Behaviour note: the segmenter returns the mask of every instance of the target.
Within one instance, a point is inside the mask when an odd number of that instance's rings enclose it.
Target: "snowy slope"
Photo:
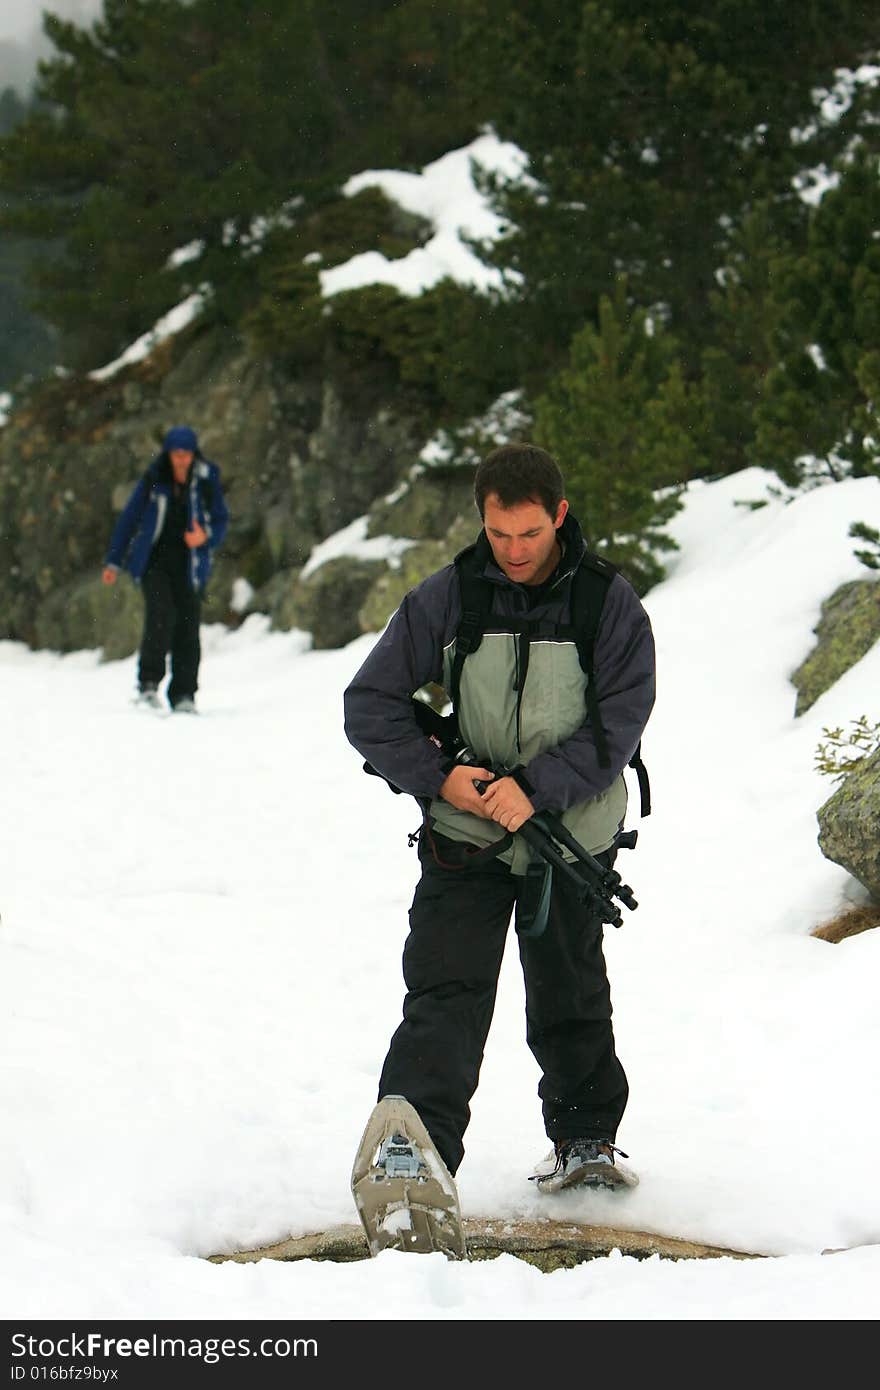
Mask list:
[[[639,850],[618,863],[641,906],[606,937],[618,1046],[632,1091],[619,1138],[642,1177],[630,1194],[536,1194],[525,1175],[545,1151],[534,1063],[524,1044],[523,992],[512,939],[458,1183],[465,1216],[544,1216],[655,1231],[783,1258],[679,1264],[614,1257],[547,1277],[509,1256],[471,1267],[389,1253],[365,1264],[212,1265],[199,1258],[354,1221],[348,1176],[402,998],[400,958],[417,864],[405,836],[419,821],[416,805],[365,776],[342,732],[341,692],[374,640],[365,636],[339,652],[311,652],[306,633],[272,634],[258,616],[233,633],[206,628],[199,718],[153,716],[130,706],[135,660],[101,664],[95,652],[64,657],[0,643],[0,1114],[0,1304],[6,1317],[167,1317],[386,1316],[388,1296],[406,1297],[402,1315],[418,1318],[856,1318],[876,1315],[870,1289],[880,1273],[879,1118],[875,1102],[880,934],[869,932],[832,947],[809,933],[861,892],[818,848],[815,812],[834,787],[812,769],[822,727],[878,713],[880,645],[797,721],[789,675],[810,649],[821,602],[842,581],[865,576],[846,533],[853,519],[880,526],[880,489],[873,480],[847,482],[754,510],[734,504],[767,497],[767,477],[756,471],[693,487],[672,529],[683,544],[669,578],[646,598],[658,641],[659,696],[644,743],[656,810],[639,826],[634,785],[630,823],[640,828]]]

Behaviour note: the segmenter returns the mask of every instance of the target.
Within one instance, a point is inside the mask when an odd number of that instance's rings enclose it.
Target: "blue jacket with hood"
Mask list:
[[[146,571],[153,546],[161,534],[172,490],[172,471],[167,451],[163,449],[150,465],[134,489],[114,528],[105,564],[116,569],[125,568],[137,583],[142,579]],[[196,450],[187,483],[187,530],[196,520],[207,533],[206,543],[190,551],[188,573],[191,587],[198,592],[204,591],[210,572],[214,552],[224,539],[228,522],[228,512],[222,490],[219,467]]]

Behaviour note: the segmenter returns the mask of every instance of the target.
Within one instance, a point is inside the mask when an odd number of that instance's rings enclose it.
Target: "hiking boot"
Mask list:
[[[193,714],[197,713],[194,698],[185,695],[174,704],[173,709],[174,713],[186,713]]]
[[[616,1162],[616,1156],[629,1157],[609,1140],[575,1139],[556,1142],[553,1150],[531,1178],[542,1192],[554,1192],[571,1187],[580,1187],[616,1189],[624,1186],[635,1187],[638,1183],[638,1176],[629,1168]]]
[[[149,708],[157,709],[161,707],[157,686],[148,684],[141,687],[136,700],[136,704]]]

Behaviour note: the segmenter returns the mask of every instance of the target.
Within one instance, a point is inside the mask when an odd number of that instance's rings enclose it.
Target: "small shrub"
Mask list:
[[[866,542],[870,549],[854,551],[854,555],[868,568],[876,571],[880,570],[880,531],[863,523],[853,523],[850,527],[848,535],[852,538]]]
[[[880,720],[873,724],[863,715],[859,719],[851,721],[851,731],[845,735],[842,728],[822,728],[826,741],[819,744],[816,750],[814,762],[817,771],[838,781],[850,773],[867,757],[880,747]]]
[[[266,235],[257,264],[258,299],[243,316],[245,329],[260,350],[296,365],[319,359],[328,341],[334,299],[324,300],[318,271],[341,264],[363,251],[377,250],[390,260],[402,257],[424,240],[428,230],[427,223],[396,208],[379,189],[368,189],[350,198],[336,198]]]
[[[505,343],[506,306],[446,278],[418,296],[404,296],[388,285],[370,285],[335,295],[328,302],[335,349],[351,362],[368,362],[378,357],[394,363],[400,384],[416,389],[445,420],[458,420],[481,411],[502,392],[511,388],[511,365]]]

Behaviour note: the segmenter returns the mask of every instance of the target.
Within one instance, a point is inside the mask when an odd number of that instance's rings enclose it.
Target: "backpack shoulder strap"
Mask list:
[[[594,650],[602,611],[608,588],[616,572],[610,563],[586,551],[572,577],[570,603],[571,619],[575,641],[581,666],[587,677],[585,698],[595,738],[599,765],[606,768],[610,765],[607,739],[599,708],[594,676]]]
[[[599,766],[608,767],[610,760],[605,730],[601,719],[594,677],[594,650],[605,597],[613,579],[618,572],[614,564],[586,550],[572,579],[571,602],[572,625],[581,666],[587,676],[586,703],[596,742]],[[639,786],[642,818],[651,814],[650,787],[647,771],[641,757],[640,742],[628,764],[635,771]]]
[[[606,595],[617,570],[611,563],[589,552],[585,552],[572,578],[571,595],[571,611],[576,643],[581,664],[585,672],[592,673],[594,648]]]
[[[481,537],[477,542],[459,552],[454,561],[459,580],[461,609],[461,614],[455,640],[455,652],[452,665],[449,694],[454,712],[458,711],[461,674],[465,658],[479,648],[492,605],[492,587],[484,578],[482,572],[486,562],[486,546]]]

